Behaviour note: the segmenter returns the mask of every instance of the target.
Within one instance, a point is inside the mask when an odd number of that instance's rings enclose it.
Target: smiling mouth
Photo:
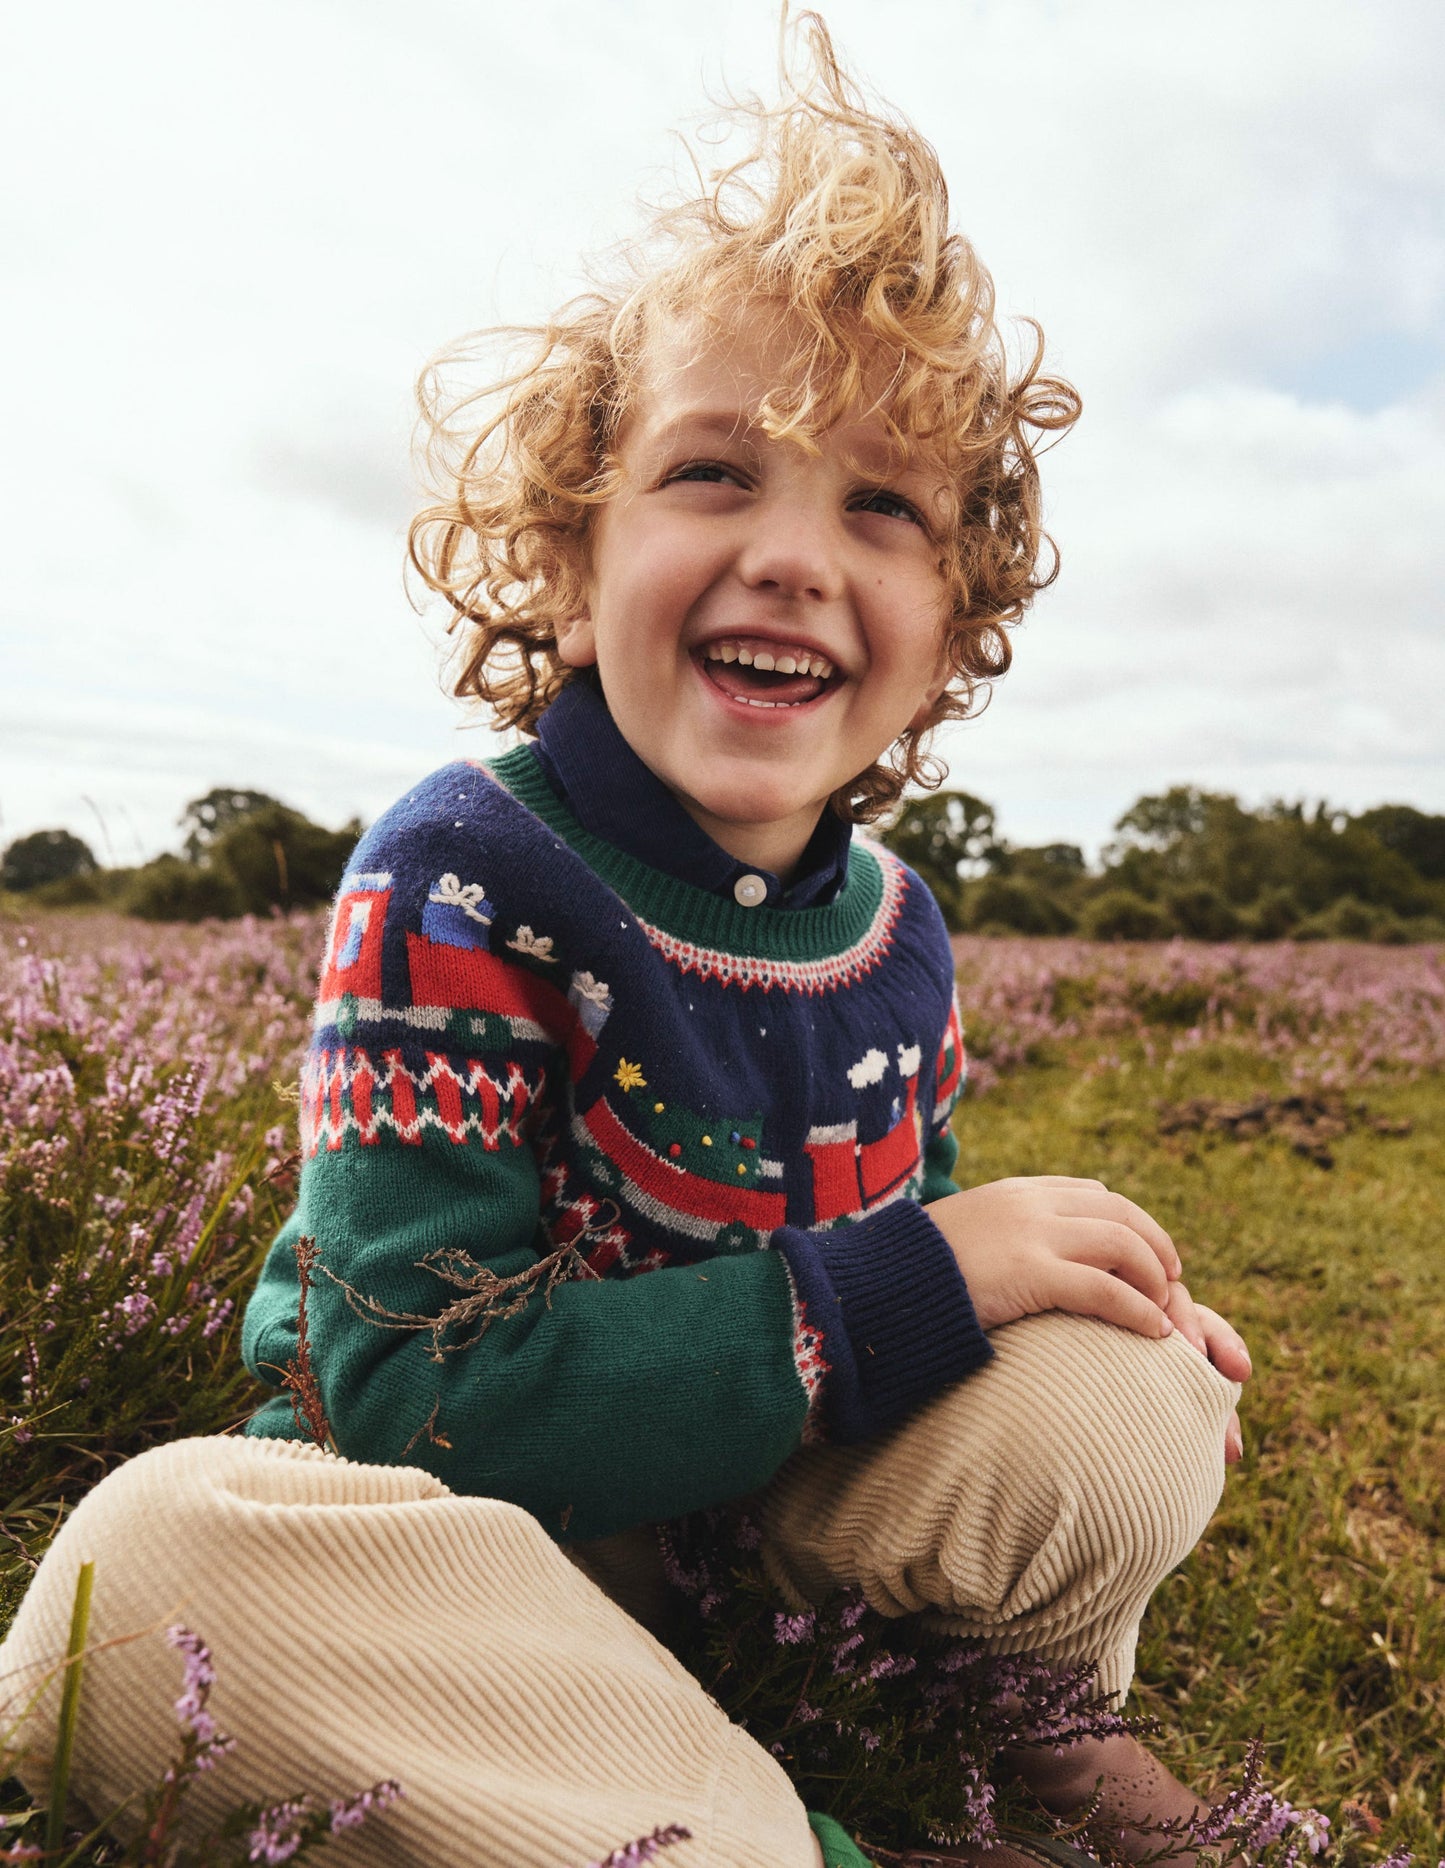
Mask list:
[[[814,702],[843,680],[829,659],[809,649],[744,638],[726,638],[706,644],[699,658],[702,671],[715,687],[732,700],[767,709],[796,708]]]

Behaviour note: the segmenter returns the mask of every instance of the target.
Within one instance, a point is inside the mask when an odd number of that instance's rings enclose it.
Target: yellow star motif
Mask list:
[[[638,1088],[646,1087],[646,1081],[639,1066],[623,1058],[619,1062],[614,1079],[625,1092]]]

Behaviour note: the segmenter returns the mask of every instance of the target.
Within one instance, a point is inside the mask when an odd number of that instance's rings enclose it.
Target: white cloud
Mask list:
[[[633,225],[633,200],[674,162],[668,130],[705,110],[705,89],[770,85],[777,15],[772,0],[728,0],[703,12],[648,0],[601,9],[552,0],[525,9],[467,0],[265,0],[241,11],[150,0],[125,9],[84,1],[26,11],[7,35],[11,82],[0,159],[24,184],[5,206],[7,357],[0,495],[10,525],[0,606],[0,838],[56,821],[91,835],[87,794],[149,849],[168,844],[184,800],[220,781],[261,785],[331,820],[376,812],[410,777],[457,750],[456,714],[435,677],[435,624],[419,624],[401,591],[411,379],[427,354],[462,329],[500,317],[532,318],[579,283],[578,259]],[[844,51],[938,143],[961,221],[995,269],[1007,308],[1037,313],[1086,398],[1085,420],[1045,466],[1049,510],[1065,569],[1019,637],[1017,665],[985,719],[950,735],[956,781],[995,801],[1008,835],[1096,842],[1139,791],[1192,778],[1254,798],[1285,790],[1363,804],[1390,795],[1445,809],[1439,592],[1445,585],[1444,17],[1432,0],[1224,0],[1204,10],[1121,0],[840,0],[826,11]]]

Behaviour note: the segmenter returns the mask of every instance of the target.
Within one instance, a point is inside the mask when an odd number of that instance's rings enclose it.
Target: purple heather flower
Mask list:
[[[599,1861],[588,1864],[586,1868],[634,1868],[651,1861],[663,1850],[677,1843],[691,1839],[691,1832],[680,1824],[654,1830],[651,1834],[613,1851]]]
[[[361,1826],[373,1812],[383,1811],[405,1794],[397,1780],[387,1779],[349,1799],[333,1799],[330,1803],[330,1831],[336,1833]]]
[[[298,1799],[279,1803],[261,1812],[256,1825],[248,1835],[248,1862],[264,1862],[268,1867],[288,1861],[296,1854],[302,1843],[306,1818],[310,1812],[306,1801]]]
[[[155,1300],[146,1292],[134,1292],[120,1299],[116,1307],[126,1320],[125,1335],[130,1336],[136,1334],[156,1313]]]
[[[835,1675],[854,1672],[857,1664],[849,1658],[863,1643],[864,1638],[861,1633],[855,1632],[836,1645],[833,1652],[832,1669]]]
[[[874,1681],[905,1676],[913,1672],[918,1664],[915,1655],[880,1654],[874,1658],[868,1669],[867,1678]]]
[[[781,1611],[774,1613],[774,1641],[781,1645],[795,1645],[805,1642],[813,1636],[816,1620],[815,1611],[810,1610],[791,1616]]]
[[[1322,1813],[1312,1808],[1297,1814],[1296,1821],[1298,1835],[1313,1855],[1320,1855],[1329,1844],[1330,1819]]]
[[[182,1691],[174,1703],[174,1710],[183,1730],[197,1747],[189,1763],[197,1772],[211,1769],[234,1747],[235,1739],[219,1733],[207,1704],[210,1691],[216,1677],[210,1649],[194,1631],[177,1623],[167,1630],[166,1641],[184,1655]],[[174,1771],[167,1773],[168,1781],[174,1781]]]

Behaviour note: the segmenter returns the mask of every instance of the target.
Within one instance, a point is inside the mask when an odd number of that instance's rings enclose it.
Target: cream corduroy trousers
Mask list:
[[[180,1658],[163,1642],[166,1625],[182,1621],[211,1645],[217,1674],[210,1710],[237,1747],[191,1794],[185,1836],[203,1835],[236,1802],[312,1792],[337,1797],[394,1776],[407,1793],[390,1811],[331,1843],[327,1859],[408,1868],[576,1868],[661,1825],[683,1823],[694,1839],[667,1852],[676,1868],[809,1868],[814,1856],[803,1807],[777,1762],[727,1718],[667,1651],[589,1577],[616,1567],[617,1547],[570,1562],[527,1513],[509,1503],[455,1495],[419,1469],[358,1465],[298,1444],[218,1436],[181,1442],[141,1455],[106,1478],[72,1514],[40,1568],[0,1654],[0,1735],[25,1712],[23,1777],[43,1790],[60,1700],[59,1674],[79,1564],[95,1560],[95,1590],[71,1785],[78,1803],[96,1818],[155,1782],[176,1754]],[[995,1360],[876,1443],[800,1450],[762,1495],[766,1559],[782,1593],[796,1604],[854,1582],[885,1615],[913,1614],[1001,1649],[1097,1663],[1103,1691],[1127,1690],[1140,1618],[1152,1590],[1197,1542],[1222,1489],[1224,1425],[1239,1392],[1176,1335],[1160,1344],[1089,1320],[1051,1314],[994,1333]]]

